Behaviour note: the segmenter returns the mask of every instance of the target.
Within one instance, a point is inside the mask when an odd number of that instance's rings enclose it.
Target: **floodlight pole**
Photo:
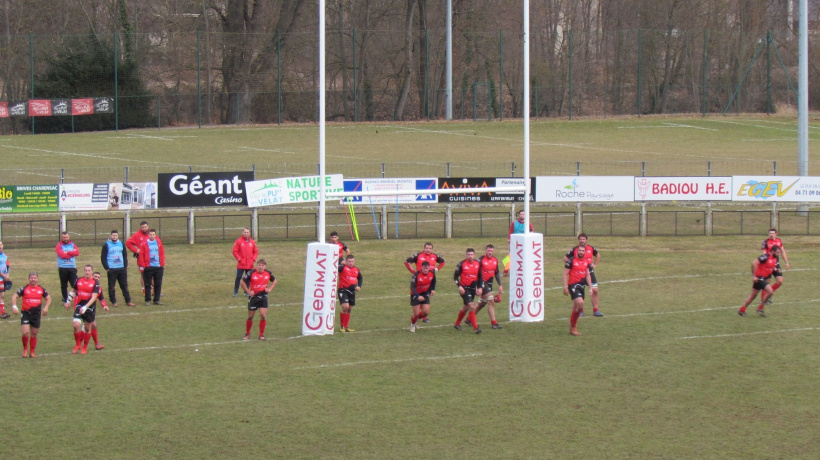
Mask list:
[[[530,28],[529,10],[530,4],[529,0],[524,0],[523,11],[523,61],[524,73],[523,92],[524,130],[524,158],[523,173],[525,180],[524,209],[525,213],[524,230],[525,234],[530,233],[530,214],[529,209],[531,189],[530,172],[530,64],[529,40]]]
[[[798,168],[800,176],[808,176],[808,116],[809,112],[808,95],[809,91],[808,72],[808,0],[800,0],[799,7],[799,71],[798,86],[799,90],[798,97]]]
[[[452,48],[452,0],[447,0],[446,25],[446,97],[445,120],[452,120]]]
[[[325,27],[325,0],[319,0],[319,105],[319,168],[320,190],[318,228],[319,232],[318,239],[319,243],[325,243],[325,219],[326,209],[325,200],[326,196],[325,179],[326,172],[325,165],[325,100],[325,50],[326,46],[325,41],[326,32]]]

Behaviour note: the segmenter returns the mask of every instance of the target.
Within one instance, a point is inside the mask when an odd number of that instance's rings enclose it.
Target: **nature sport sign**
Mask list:
[[[249,207],[258,207],[285,204],[313,202],[319,201],[321,184],[321,176],[307,176],[305,177],[297,177],[279,178],[247,182],[246,184],[247,202]],[[337,193],[343,191],[343,178],[341,174],[324,176],[325,193]]]

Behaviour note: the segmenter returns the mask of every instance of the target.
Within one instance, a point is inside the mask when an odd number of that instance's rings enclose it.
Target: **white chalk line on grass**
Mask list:
[[[33,151],[45,153],[93,158],[100,159],[123,161],[134,163],[144,163],[160,165],[177,166],[189,166],[187,165],[152,161],[136,159],[131,157],[125,158],[120,158],[102,155],[86,154],[71,152],[42,149],[27,147],[12,146],[7,144],[0,144],[0,147],[2,147],[27,151]]]
[[[764,331],[748,332],[744,333],[724,334],[680,337],[680,340],[699,339],[725,338],[767,334],[777,334],[793,332],[815,331],[820,330],[818,327],[805,327],[807,328],[784,329],[778,330]]]
[[[407,362],[418,361],[453,359],[476,357],[483,356],[483,353],[474,353],[470,354],[426,357],[419,357],[400,359],[350,362],[337,363],[312,366],[298,367],[293,368],[293,370],[320,369],[362,365],[377,364],[390,364]]]

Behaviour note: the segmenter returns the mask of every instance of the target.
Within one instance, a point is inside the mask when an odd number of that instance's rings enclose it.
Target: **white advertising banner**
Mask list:
[[[58,203],[60,211],[83,211],[104,210],[108,209],[109,198],[108,194],[109,188],[109,184],[96,184],[86,183],[84,184],[60,184],[59,187]]]
[[[306,260],[302,322],[302,335],[326,335],[334,333],[338,276],[339,247],[335,244],[314,242],[308,245]]]
[[[340,200],[341,205],[347,203],[372,205],[393,204],[422,204],[437,203],[438,196],[424,191],[437,189],[437,178],[372,178],[368,179],[344,179],[344,192],[392,191],[418,191],[418,195],[408,194],[402,195],[351,197]]]
[[[315,202],[319,200],[321,183],[319,176],[308,176],[306,177],[296,177],[278,178],[256,181],[245,182],[245,188],[247,196],[248,207],[256,207],[295,203]],[[343,178],[341,174],[325,176],[325,193],[338,192],[343,192]]]
[[[519,322],[538,322],[544,320],[544,268],[543,235],[538,233],[528,233],[526,234],[512,234],[510,240],[510,259],[509,282],[507,289],[509,300],[509,315],[510,321]]]
[[[734,201],[760,201],[820,202],[820,177],[796,176],[733,176],[733,184],[732,195]]]
[[[635,201],[732,201],[732,177],[683,177],[671,176],[669,177],[634,177],[634,191]]]
[[[110,183],[108,194],[108,210],[126,210],[157,209],[157,182],[138,182],[136,183]]]
[[[634,176],[539,176],[536,177],[535,202],[632,202],[634,198]]]

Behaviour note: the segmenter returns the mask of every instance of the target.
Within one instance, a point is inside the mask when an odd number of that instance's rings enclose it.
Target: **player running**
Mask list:
[[[410,285],[411,294],[410,301],[413,312],[411,320],[410,332],[416,332],[420,326],[416,325],[419,318],[425,319],[430,311],[431,296],[435,295],[436,279],[436,273],[434,269],[431,269],[430,262],[426,261],[421,263],[421,269],[413,274]]]
[[[424,261],[429,262],[431,269],[435,272],[441,271],[445,264],[445,260],[433,252],[433,244],[429,242],[425,243],[422,253],[414,253],[412,256],[406,259],[405,264],[406,267],[411,274],[420,271]],[[428,324],[431,320],[426,316],[421,321]],[[415,263],[415,267],[411,265]]]
[[[779,247],[781,251],[781,255],[786,265],[786,269],[790,269],[790,265],[788,261],[788,257],[783,245],[782,241],[777,235],[777,230],[774,228],[769,228],[769,236],[761,245],[762,254],[767,254],[771,253],[771,249],[775,247]],[[783,274],[779,262],[772,273],[776,281],[772,286],[771,284],[772,293],[781,287],[783,283]],[[766,297],[766,304],[772,304],[772,294]]]
[[[98,281],[94,279],[93,275],[94,271],[91,265],[84,266],[84,276],[77,281],[76,286],[76,305],[74,309],[73,323],[74,327],[75,346],[71,354],[75,354],[79,351],[83,354],[87,354],[87,346],[93,337],[96,350],[101,350],[105,347],[99,343],[96,319],[96,302],[101,289]],[[67,302],[65,305],[68,310],[71,306],[71,304]],[[104,310],[108,312],[108,307],[103,305]]]
[[[752,262],[751,269],[753,280],[752,291],[747,299],[738,311],[738,315],[745,317],[747,307],[755,298],[760,291],[764,292],[761,298],[761,302],[758,307],[757,311],[760,316],[765,317],[764,308],[767,298],[773,294],[773,287],[769,285],[767,280],[777,268],[782,251],[779,246],[772,246],[769,252],[760,256]]]
[[[482,284],[479,279],[480,275],[480,264],[475,258],[475,252],[473,248],[466,249],[466,258],[462,261],[458,263],[454,273],[454,281],[463,300],[463,305],[458,314],[454,327],[458,331],[462,331],[461,321],[467,316],[467,322],[472,325],[475,333],[479,334],[483,331],[478,326],[475,314],[476,310],[475,298],[481,296]]]
[[[488,244],[485,248],[485,254],[478,259],[480,266],[480,280],[482,284],[482,289],[476,312],[480,312],[485,305],[488,307],[488,312],[491,322],[492,329],[500,329],[503,327],[497,322],[494,309],[495,304],[501,300],[500,296],[503,292],[501,277],[501,273],[499,269],[500,264],[498,260],[494,255],[494,245]],[[498,281],[498,294],[494,296],[493,289],[493,277]]]
[[[593,308],[593,313],[595,317],[604,317],[603,313],[599,311],[598,289],[598,285],[594,270],[594,268],[600,263],[600,254],[595,248],[587,244],[588,239],[586,233],[580,233],[578,236],[578,245],[570,250],[564,257],[564,263],[567,263],[574,255],[579,247],[585,247],[585,256],[590,263],[589,268],[591,280],[590,291]]]
[[[23,298],[21,307],[22,313],[21,322],[21,326],[23,349],[22,357],[36,358],[35,352],[41,320],[41,316],[47,316],[49,307],[51,303],[51,298],[47,291],[42,287],[38,285],[38,275],[35,271],[29,274],[29,283],[13,294],[11,300],[13,312],[16,315],[20,313],[16,305],[18,297]],[[42,299],[45,299],[45,305],[42,305]]]
[[[586,256],[587,247],[583,246],[579,246],[573,250],[575,254],[569,260],[565,262],[565,269],[562,276],[563,282],[563,295],[570,295],[573,302],[573,308],[570,320],[570,334],[574,336],[580,336],[577,327],[578,318],[583,315],[583,311],[585,292],[585,286],[592,285],[590,261]]]
[[[344,265],[339,265],[338,295],[341,306],[340,319],[340,332],[354,332],[354,330],[349,328],[349,323],[352,307],[355,306],[355,293],[361,289],[363,279],[360,270],[355,265],[355,259],[353,255],[347,255]]]
[[[272,272],[266,269],[266,261],[263,259],[259,259],[256,264],[256,269],[245,274],[240,282],[240,286],[249,298],[248,305],[248,316],[246,322],[246,333],[242,340],[249,340],[255,314],[257,308],[260,312],[259,333],[259,340],[266,340],[264,333],[266,326],[266,317],[268,309],[268,294],[273,290],[276,285],[276,279]]]

